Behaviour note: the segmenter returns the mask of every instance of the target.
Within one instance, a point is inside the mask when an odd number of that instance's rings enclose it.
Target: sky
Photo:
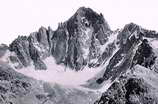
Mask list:
[[[92,8],[95,12],[102,13],[109,24],[112,30],[114,30],[118,28],[123,28],[124,25],[133,22],[140,25],[145,28],[158,31],[158,5],[157,7],[158,1],[156,0],[0,0],[0,44],[2,43],[9,44],[19,35],[28,35],[32,32],[37,31],[41,26],[45,26],[46,27],[51,26],[54,31],[57,27],[59,22],[63,22],[69,19],[76,11],[79,7],[83,6]]]

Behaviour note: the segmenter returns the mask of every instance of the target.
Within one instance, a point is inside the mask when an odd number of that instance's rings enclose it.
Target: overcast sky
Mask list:
[[[125,24],[132,22],[136,23],[146,28],[156,30],[158,31],[158,1],[156,0],[0,0],[0,43],[4,43],[9,44],[13,40],[19,35],[27,35],[31,32],[37,31],[39,27],[44,26],[46,27],[51,26],[54,31],[56,29],[59,22],[63,22],[72,16],[76,11],[79,7],[83,6],[92,8],[94,10],[99,13],[102,13],[112,29],[114,30],[118,28],[122,28]]]

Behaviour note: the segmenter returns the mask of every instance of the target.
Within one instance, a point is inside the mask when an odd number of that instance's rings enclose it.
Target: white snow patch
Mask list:
[[[83,52],[84,52],[83,57],[84,59],[88,59],[87,58],[89,54],[89,48],[82,48]]]
[[[151,43],[154,48],[158,48],[158,40],[155,40],[151,41]]]
[[[97,91],[101,92],[102,93],[106,91],[107,91],[107,90],[113,83],[112,84],[111,80],[106,80],[108,81],[105,81],[103,86],[99,89]]]
[[[109,80],[104,82],[102,86],[97,88],[98,89],[85,88],[87,87],[81,86],[87,84],[89,80],[92,80],[96,78],[101,77],[104,73],[111,57],[117,52],[119,48],[117,47],[113,54],[109,59],[109,60],[104,63],[104,64],[97,68],[90,68],[86,67],[81,71],[76,72],[71,69],[64,67],[66,66],[58,65],[56,64],[54,59],[53,57],[49,57],[44,60],[44,62],[47,66],[47,70],[35,70],[34,66],[33,65],[19,70],[15,69],[16,71],[21,73],[27,76],[34,78],[38,80],[42,80],[47,82],[60,84],[61,85],[73,87],[83,90],[98,92],[104,92],[111,86],[112,82]],[[111,35],[109,41],[109,42],[113,42],[116,38]]]
[[[114,42],[115,41],[116,41],[118,33],[114,33],[112,34],[108,37],[108,41],[103,45],[102,44],[100,50],[101,48],[101,52],[104,52],[106,47],[107,47],[107,45]]]
[[[124,54],[121,54],[121,57],[123,57],[115,66],[116,67],[120,66],[123,62],[124,60]]]
[[[45,52],[45,48],[41,45],[38,43],[33,43],[33,46],[40,52]]]
[[[0,58],[0,62],[1,61],[5,63],[9,63],[9,57],[11,53],[9,50],[7,50],[4,55]]]
[[[47,70],[35,70],[33,66],[31,66],[18,70],[15,69],[16,71],[21,73],[30,77],[32,77],[38,80],[41,80],[53,83],[57,83],[62,85],[73,86],[79,86],[85,84],[87,80],[88,80],[93,77],[99,72],[100,72],[102,68],[86,68],[82,70],[84,71],[79,71],[77,72],[70,69],[66,68],[66,72],[65,69],[65,67],[60,65],[57,65],[55,62],[53,57],[49,57],[44,60],[44,62],[45,62],[47,66]]]
[[[104,75],[106,68],[110,61],[110,60],[113,56],[119,49],[119,48],[117,45],[115,50],[116,51],[114,51],[112,56],[103,64],[99,67],[101,67],[99,71],[95,74],[95,76],[88,80],[84,86],[88,86],[86,87],[93,90],[93,91],[102,93],[106,91],[112,84],[113,83],[110,79],[106,81],[105,81],[101,84],[96,83],[96,80],[100,78]]]
[[[89,34],[93,34],[91,33],[93,32],[91,28],[86,28],[86,30],[84,31],[87,36],[89,36]],[[90,37],[86,38],[88,39]]]
[[[33,45],[38,51],[42,51],[41,48],[41,46],[40,48],[38,43],[34,43]]]

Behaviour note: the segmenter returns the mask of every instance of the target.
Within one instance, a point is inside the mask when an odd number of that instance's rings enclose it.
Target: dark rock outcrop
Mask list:
[[[10,47],[6,46],[8,45],[2,44],[0,46],[0,59],[3,55],[4,57],[4,55],[8,49]]]
[[[11,56],[10,57],[11,62],[13,62],[14,63],[15,61],[19,63],[19,64],[22,63],[23,66],[26,67],[32,64],[31,63],[32,61],[35,66],[35,69],[42,69],[46,70],[47,68],[45,64],[42,60],[43,59],[44,59],[50,55],[51,43],[51,37],[53,34],[53,32],[50,27],[49,27],[48,31],[46,28],[42,27],[41,27],[38,32],[34,32],[30,34],[31,35],[27,37],[25,36],[20,36],[16,39],[10,44],[9,48],[11,52],[15,52],[16,55],[16,56]],[[17,57],[19,59],[16,59],[16,57],[17,55]],[[20,61],[20,62],[18,61],[16,60],[21,60]],[[18,68],[20,67],[16,67],[14,68]]]
[[[129,78],[128,80],[126,79],[122,80],[119,82],[114,82],[111,86],[106,92],[102,94],[102,96],[99,100],[94,103],[95,104],[141,104],[139,103],[146,104],[154,104],[158,101],[156,99],[152,97],[153,96],[149,94],[149,92],[150,86],[147,86],[147,85],[144,81],[143,79],[135,78]]]
[[[152,80],[156,80],[157,78],[156,79],[157,74],[151,70],[148,69],[142,66],[138,65],[137,65],[127,72],[123,74],[119,77],[118,77],[117,81],[113,82],[113,84],[102,94],[101,98],[97,100],[94,104],[141,104],[157,104],[157,86],[156,86],[152,83],[156,83]]]
[[[96,47],[94,44],[97,40],[101,46],[102,45],[108,40],[106,32],[107,33],[111,31],[106,21],[104,20],[103,15],[100,14],[100,15],[95,12],[92,9],[88,8],[82,7],[77,10],[77,11],[69,20],[63,23],[60,23],[58,29],[55,31],[51,41],[52,43],[52,47],[51,52],[54,57],[55,57],[57,64],[58,64],[62,63],[71,68],[76,70],[80,70],[84,68],[84,66],[88,64],[90,61],[93,53],[96,53]]]
[[[115,80],[115,78],[119,77],[122,73],[126,72],[131,66],[132,64],[132,60],[135,54],[136,47],[138,46],[141,41],[142,36],[138,34],[139,30],[138,32],[139,26],[136,25],[132,23],[127,25],[126,25],[124,29],[119,33],[118,38],[120,40],[118,44],[119,44],[119,49],[113,56],[110,60],[108,66],[107,64],[106,69],[102,78],[97,81],[98,83],[102,83],[105,79],[106,80],[110,79]]]
[[[26,36],[19,36],[18,38],[13,41],[10,45],[10,51],[14,51],[19,59],[23,65],[25,67],[29,66],[31,61],[29,50],[29,43]]]
[[[147,68],[151,68],[151,67],[155,62],[156,57],[157,57],[153,51],[152,47],[150,46],[147,39],[144,39],[138,48],[135,55],[133,59],[133,64],[136,64],[134,65],[138,64],[146,67]]]
[[[143,39],[144,37],[146,38],[150,37],[148,33],[148,35],[141,32],[145,30],[141,28],[141,27],[133,23],[132,23],[125,25],[124,29],[118,34],[118,40],[119,40],[117,44],[119,45],[119,49],[118,50],[113,56],[110,60],[108,66],[107,64],[106,69],[104,73],[103,77],[97,80],[98,83],[102,83],[105,79],[106,80],[110,79],[115,80],[115,78],[119,77],[122,73],[126,72],[127,70],[131,68],[135,65],[139,64],[144,66],[148,68],[150,68],[155,62],[156,57],[157,57],[154,53],[152,47],[147,43],[147,39]]]

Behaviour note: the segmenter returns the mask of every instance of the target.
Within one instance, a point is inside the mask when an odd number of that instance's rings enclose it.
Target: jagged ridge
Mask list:
[[[104,19],[102,14],[98,14],[89,8],[81,7],[77,11],[72,17],[65,22],[59,24],[58,28],[54,32],[49,26],[48,29],[41,27],[38,32],[34,32],[28,36],[20,36],[11,43],[8,47],[4,45],[0,46],[1,50],[8,50],[12,53],[9,57],[12,65],[13,63],[14,68],[19,69],[30,66],[32,63],[35,67],[35,69],[42,70],[47,70],[47,65],[42,61],[49,56],[53,56],[57,64],[63,64],[71,69],[78,71],[79,70],[84,70],[85,67],[90,67],[88,68],[95,67],[104,66],[105,70],[103,76],[100,76],[101,78],[97,80],[97,83],[100,84],[109,79],[114,81],[118,78],[123,74],[127,72],[128,69],[132,69],[134,66],[138,64],[148,68],[152,69],[154,64],[157,57],[156,53],[155,53],[153,48],[150,44],[152,39],[158,39],[158,33],[154,31],[147,30],[136,24],[132,23],[126,25],[122,30],[116,31],[112,31],[109,26],[105,19]],[[2,55],[5,51],[0,51]],[[107,66],[103,65],[108,62]],[[115,85],[112,85],[112,88],[115,87]],[[137,85],[137,78],[136,83]]]
[[[111,32],[109,26],[105,20],[102,14],[98,14],[91,9],[89,8],[82,7],[77,10],[77,11],[69,20],[63,23],[60,23],[58,28],[56,31],[52,31],[50,27],[47,29],[43,27],[40,28],[38,32],[34,32],[30,34],[31,35],[27,37],[25,36],[20,36],[16,39],[10,44],[9,49],[10,51],[15,52],[18,59],[14,59],[20,61],[16,62],[20,64],[15,68],[21,68],[22,66],[26,67],[30,65],[32,61],[35,66],[36,69],[47,69],[45,64],[41,60],[51,55],[55,58],[57,64],[61,64],[62,63],[66,66],[70,67],[72,69],[79,70],[83,69],[86,65],[92,66],[91,60],[93,59],[97,59],[101,53],[98,52],[99,47],[107,42],[108,38],[108,33]],[[100,46],[96,46],[97,43]]]

